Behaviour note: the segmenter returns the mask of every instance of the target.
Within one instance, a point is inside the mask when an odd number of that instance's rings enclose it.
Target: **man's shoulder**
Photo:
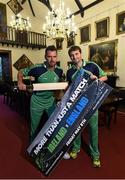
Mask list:
[[[92,66],[97,66],[99,65],[92,60],[88,60],[87,62],[86,60],[86,65],[89,66],[89,65]]]
[[[56,65],[56,69],[63,70],[61,67]]]
[[[44,63],[38,63],[33,66],[35,67],[43,67],[44,65]]]
[[[67,70],[67,74],[71,74],[69,73],[73,72],[73,67],[72,67]]]
[[[66,76],[71,76],[72,78],[72,75],[78,70],[76,68],[72,67],[68,69],[66,74],[68,75]]]
[[[62,73],[63,71],[63,69],[61,67],[57,66],[55,68],[55,72],[57,72]]]
[[[68,72],[73,70],[74,68],[73,64],[67,71]]]

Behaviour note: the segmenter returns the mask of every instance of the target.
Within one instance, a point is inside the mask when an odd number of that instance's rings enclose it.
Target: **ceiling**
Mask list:
[[[41,17],[41,18],[46,16],[48,10],[51,10],[52,5],[54,4],[55,8],[58,8],[59,0],[18,0],[23,7],[24,9],[25,7],[25,3],[28,3],[31,10],[33,16],[36,17]],[[63,0],[63,3],[64,1],[66,7],[70,8],[71,12],[71,14],[77,15],[81,15],[79,16],[84,17],[84,11],[92,7],[97,5],[99,3],[103,1],[104,0]],[[38,10],[39,8],[39,12]]]

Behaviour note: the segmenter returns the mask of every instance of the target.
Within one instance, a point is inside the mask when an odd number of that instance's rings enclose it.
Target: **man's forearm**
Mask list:
[[[98,79],[101,81],[106,81],[108,79],[107,76],[103,76]]]
[[[20,70],[17,75],[17,79],[18,83],[23,83],[23,74]]]
[[[23,74],[20,70],[17,75],[18,86],[19,90],[26,90],[26,86],[23,82]]]

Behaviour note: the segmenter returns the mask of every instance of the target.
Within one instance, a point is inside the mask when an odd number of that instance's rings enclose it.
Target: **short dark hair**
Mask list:
[[[79,50],[80,54],[82,52],[81,48],[79,46],[73,45],[75,46],[71,46],[68,51],[69,56],[71,55],[69,54],[73,51]]]
[[[47,51],[56,51],[57,53],[57,48],[53,45],[51,45],[47,47],[45,51],[45,54],[47,54]]]

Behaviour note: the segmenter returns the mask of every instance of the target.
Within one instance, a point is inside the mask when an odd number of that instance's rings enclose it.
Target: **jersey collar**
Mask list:
[[[82,64],[81,68],[85,66],[86,65],[86,61],[82,59]],[[72,67],[73,69],[77,69],[77,68],[73,63]]]
[[[44,61],[43,66],[47,69],[48,69],[47,66],[46,61]],[[54,69],[58,66],[56,65],[55,65]]]

